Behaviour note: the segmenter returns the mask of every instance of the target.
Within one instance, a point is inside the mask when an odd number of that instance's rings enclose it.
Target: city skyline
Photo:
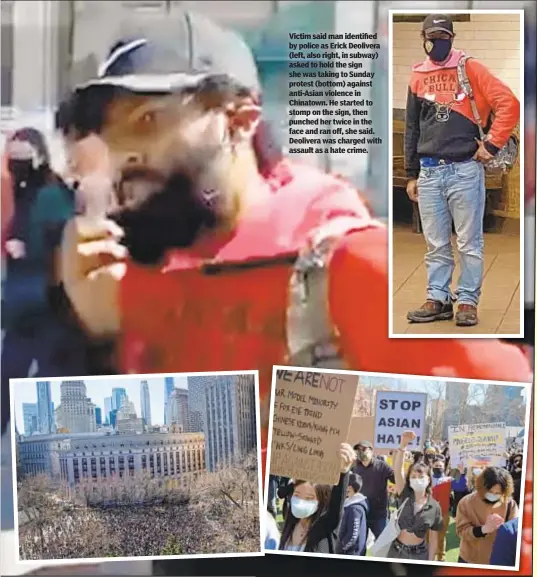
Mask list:
[[[129,399],[135,406],[137,416],[141,418],[142,412],[140,394],[140,385],[142,381],[147,381],[150,395],[152,425],[164,425],[164,397],[165,377],[141,376],[140,377],[118,378],[102,378],[98,380],[91,379],[60,379],[18,380],[17,385],[13,387],[15,411],[15,419],[19,432],[24,431],[23,404],[37,404],[37,393],[36,382],[50,382],[52,404],[56,407],[60,406],[61,396],[60,386],[62,382],[70,380],[83,380],[87,389],[87,396],[102,412],[102,423],[109,417],[105,410],[105,398],[112,396],[112,388],[124,388]],[[182,375],[174,376],[175,388],[187,389],[187,377]]]

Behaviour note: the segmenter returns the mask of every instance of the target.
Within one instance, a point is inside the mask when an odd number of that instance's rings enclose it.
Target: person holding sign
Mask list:
[[[393,542],[387,556],[394,559],[419,560],[434,560],[437,553],[438,533],[443,527],[443,519],[440,505],[432,497],[432,481],[430,469],[425,463],[421,462],[414,463],[410,466],[406,475],[404,469],[404,454],[409,444],[417,437],[413,431],[406,431],[402,434],[400,447],[395,456],[394,465],[396,491],[402,504],[399,520],[400,534]]]
[[[340,447],[341,472],[339,482],[335,487],[302,481],[295,481],[293,495],[291,499],[291,509],[286,518],[281,537],[279,549],[287,551],[320,553],[331,554],[335,553],[337,544],[337,530],[342,514],[348,487],[348,474],[355,459],[355,453],[350,445],[342,443]]]
[[[486,467],[475,481],[476,491],[462,499],[459,504],[456,517],[456,532],[461,541],[459,563],[489,564],[493,546],[498,528],[505,522],[518,516],[518,507],[512,499],[513,489],[513,481],[511,475],[504,469],[497,467]]]

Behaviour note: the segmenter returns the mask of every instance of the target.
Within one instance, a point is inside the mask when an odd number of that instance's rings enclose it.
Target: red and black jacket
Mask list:
[[[445,64],[441,65],[432,62],[429,58],[413,67],[408,90],[406,110],[405,145],[405,163],[408,178],[417,178],[420,168],[419,158],[432,157],[456,162],[469,160],[477,150],[476,138],[479,138],[479,131],[474,118],[469,98],[464,93],[457,78],[457,63],[464,54],[457,50],[452,50],[451,56]],[[473,90],[475,100],[483,123],[483,128],[488,135],[485,146],[491,154],[496,154],[505,144],[518,123],[520,114],[520,103],[509,87],[492,74],[487,67],[471,57],[466,63],[466,71]],[[495,117],[491,121],[491,113]]]

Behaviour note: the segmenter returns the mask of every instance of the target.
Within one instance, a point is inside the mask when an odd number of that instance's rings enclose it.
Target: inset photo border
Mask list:
[[[270,415],[264,494],[266,512],[273,505],[269,500],[270,473],[283,479],[307,481],[304,477],[311,473],[313,489],[320,484],[338,486],[339,471],[330,467],[339,460],[337,449],[343,443],[353,446],[369,441],[374,457],[387,462],[394,457],[403,431],[415,429],[417,434],[406,449],[414,459],[418,450],[422,459],[431,436],[435,442],[447,429],[450,442],[450,470],[467,474],[472,485],[472,470],[498,464],[506,457],[502,448],[515,432],[513,445],[523,456],[518,517],[522,525],[525,483],[528,460],[529,434],[532,399],[532,384],[523,383],[407,375],[283,366],[273,366]],[[264,547],[267,554],[301,556],[390,563],[402,563],[502,571],[519,571],[523,528],[519,526],[516,549],[516,565],[507,567],[495,565],[414,560],[370,556],[372,535],[368,535],[367,555],[331,554],[278,549]],[[524,418],[523,426],[509,426],[493,417],[505,411],[507,398]],[[480,459],[468,457],[477,443],[481,443]],[[467,412],[468,423],[459,423],[461,416],[459,410]],[[277,510],[280,538],[283,520]],[[274,455],[275,443],[280,443],[278,456]],[[442,408],[450,419],[445,423]],[[442,418],[442,432],[437,428]],[[275,441],[275,420],[278,431]],[[479,419],[479,412],[487,413]],[[291,511],[289,501],[285,507]]]
[[[259,383],[258,371],[240,371],[12,379],[10,385],[12,461],[16,556],[19,564],[32,567],[94,565],[109,561],[147,561],[262,556],[266,520],[263,509]],[[222,548],[229,545],[230,551],[206,553],[191,552],[196,541],[203,537],[204,518],[218,519],[226,509],[236,507],[240,520],[226,516],[229,535],[222,534]],[[58,533],[69,533],[69,543],[74,544],[77,529],[97,538],[104,526],[107,534],[92,556],[61,556],[62,543],[55,539]],[[35,535],[28,536],[27,545],[36,542],[46,552],[48,538],[55,550],[51,556],[22,555],[21,531],[25,523],[32,523]],[[160,540],[151,546],[160,549],[161,554],[113,555],[124,549],[125,529],[130,526],[131,544],[144,550],[143,538]],[[247,552],[243,538],[236,538],[233,523],[244,533],[245,511],[253,524],[249,541],[254,550]],[[182,534],[176,526],[163,541],[159,532],[165,531],[166,508],[176,509],[168,520],[176,519],[188,531]],[[147,520],[147,506],[156,511],[150,527],[136,535],[136,521],[129,523],[129,515],[136,515],[139,521]],[[25,520],[21,521],[21,500],[32,501],[25,509]],[[84,550],[85,537],[81,537],[80,550]]]
[[[440,5],[437,10],[389,10],[389,136],[389,338],[523,338],[524,332],[524,153],[524,10],[467,10],[443,9]],[[519,142],[518,159],[513,169],[504,175],[495,171],[485,171],[485,250],[482,294],[479,299],[477,325],[457,326],[449,308],[438,312],[446,320],[424,321],[423,316],[412,314],[430,298],[445,296],[444,279],[449,273],[440,271],[440,289],[427,291],[426,243],[418,204],[411,201],[406,193],[407,177],[405,153],[406,106],[413,65],[425,61],[426,55],[420,36],[424,18],[435,13],[449,15],[453,20],[454,39],[453,48],[483,64],[502,82],[512,89],[520,103],[520,116],[516,131]],[[468,100],[461,88],[454,66],[451,78],[442,80],[433,92],[444,93],[442,106],[435,105],[437,94],[421,93],[418,102],[431,101],[444,121]],[[450,237],[456,265],[449,289],[453,296],[458,284],[460,258],[455,236]],[[405,228],[393,226],[396,213],[406,223]],[[472,113],[470,107],[459,115],[462,121]],[[415,71],[415,83],[419,84],[420,71]],[[420,168],[420,174],[436,168]],[[457,313],[457,303],[453,302],[453,316]],[[498,44],[503,40],[507,44],[504,50]],[[399,28],[396,42],[394,23]],[[446,223],[450,215],[446,208]],[[438,206],[433,211],[438,215]]]

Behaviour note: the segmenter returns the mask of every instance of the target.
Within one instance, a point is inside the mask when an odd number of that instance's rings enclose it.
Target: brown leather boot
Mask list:
[[[478,324],[477,306],[472,305],[463,303],[458,306],[455,318],[457,326],[474,326]]]
[[[444,304],[438,301],[428,300],[419,308],[408,312],[407,318],[410,322],[421,323],[433,322],[439,320],[451,320],[454,316],[452,303],[450,302]]]

